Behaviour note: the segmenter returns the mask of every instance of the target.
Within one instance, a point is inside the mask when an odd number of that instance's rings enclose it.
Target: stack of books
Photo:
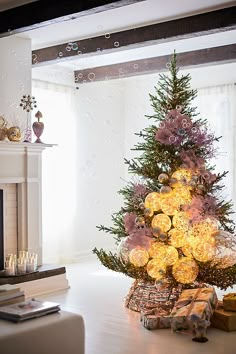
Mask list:
[[[0,286],[0,307],[4,306],[21,302],[25,300],[25,298],[24,291],[20,291],[22,290],[17,286],[16,286],[8,284]]]
[[[7,306],[1,307],[0,310],[0,319],[10,320],[11,321],[15,322],[19,322],[30,319],[39,317],[53,313],[58,312],[60,309],[59,304],[51,302],[32,299],[33,300],[28,300],[23,302]]]

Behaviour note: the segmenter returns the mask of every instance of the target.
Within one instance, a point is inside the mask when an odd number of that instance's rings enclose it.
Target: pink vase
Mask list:
[[[43,132],[44,128],[44,124],[45,123],[41,122],[37,121],[39,122],[34,122],[32,126],[34,133],[35,134],[37,138],[35,142],[36,143],[42,143],[41,139],[40,138]]]

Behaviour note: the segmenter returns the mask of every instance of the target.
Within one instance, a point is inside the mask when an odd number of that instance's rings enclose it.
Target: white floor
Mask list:
[[[86,354],[212,354],[236,354],[236,332],[226,332],[212,328],[208,329],[208,335],[209,341],[203,344],[192,342],[191,335],[172,333],[170,329],[157,330],[149,331],[142,326],[140,322],[140,314],[129,310],[124,307],[123,300],[129,290],[132,280],[124,275],[110,271],[99,264],[95,259],[90,262],[86,262],[79,264],[67,265],[67,274],[71,289],[38,297],[39,298],[60,303],[63,310],[69,311],[81,314],[85,320],[86,338]]]

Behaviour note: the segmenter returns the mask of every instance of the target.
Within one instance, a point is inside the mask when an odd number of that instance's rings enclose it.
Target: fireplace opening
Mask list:
[[[3,225],[3,191],[4,190],[0,189],[0,270],[3,270],[4,268],[4,242]]]

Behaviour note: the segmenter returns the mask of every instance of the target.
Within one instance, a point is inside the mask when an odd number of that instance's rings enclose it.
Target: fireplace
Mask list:
[[[0,190],[0,270],[4,269],[4,242],[3,225],[3,190]]]
[[[42,265],[42,151],[47,147],[53,146],[46,144],[16,143],[11,142],[0,142],[0,163],[1,167],[0,172],[0,269],[3,269],[5,256],[9,253],[17,253],[21,250],[25,250],[34,253],[38,253],[38,265]]]

